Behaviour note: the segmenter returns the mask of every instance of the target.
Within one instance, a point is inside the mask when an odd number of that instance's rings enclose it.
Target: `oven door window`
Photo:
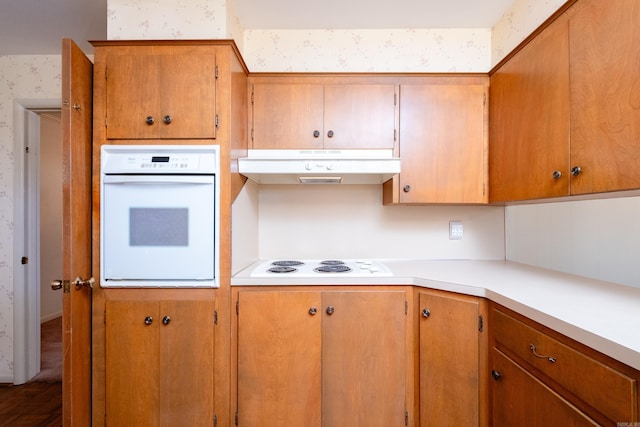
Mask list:
[[[110,281],[140,280],[145,281],[210,281],[214,279],[215,263],[215,196],[214,176],[105,176],[103,188],[103,266],[103,279]]]

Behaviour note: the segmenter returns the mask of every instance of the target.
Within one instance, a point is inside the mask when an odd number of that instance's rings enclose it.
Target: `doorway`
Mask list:
[[[22,384],[37,376],[41,367],[41,323],[59,318],[62,314],[62,296],[60,292],[52,292],[50,284],[51,280],[62,278],[62,157],[60,100],[17,100],[14,105],[15,152],[14,215],[14,384]]]

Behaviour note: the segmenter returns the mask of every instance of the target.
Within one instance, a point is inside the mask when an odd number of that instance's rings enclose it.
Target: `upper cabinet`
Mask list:
[[[430,203],[479,204],[487,202],[487,105],[488,79],[483,76],[450,76],[417,79],[413,82],[408,81],[400,86],[400,142],[401,172],[398,177],[384,183],[384,204],[426,204]]]
[[[95,53],[96,71],[95,88],[100,91],[101,104],[97,109],[95,125],[105,127],[105,140],[128,139],[215,139],[218,119],[216,112],[216,82],[217,76],[216,47],[207,45],[179,46],[166,45],[154,46],[114,46],[98,46]]]
[[[500,68],[491,76],[490,97],[490,158],[489,162],[490,198],[493,202],[569,195],[569,53],[568,20],[564,14],[555,21]]]
[[[596,0],[580,0],[569,12],[570,61],[571,67],[571,167],[580,167],[583,172],[571,181],[571,194],[579,194],[640,188],[640,168],[638,164],[640,152],[640,3],[636,0],[614,0],[605,2]]]
[[[393,149],[396,145],[396,85],[371,82],[356,77],[342,81],[310,76],[306,77],[270,77],[251,77],[249,87],[251,99],[249,147],[255,149],[287,149],[310,150],[359,149]]]
[[[640,169],[636,165],[640,150],[640,76],[638,72],[640,49],[640,3],[633,0],[619,0],[604,2],[593,0],[579,0],[491,75],[490,118],[490,198],[492,202],[513,201],[634,189],[640,188]]]

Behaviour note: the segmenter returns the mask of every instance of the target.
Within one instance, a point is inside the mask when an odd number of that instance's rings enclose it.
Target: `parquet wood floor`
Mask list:
[[[23,427],[62,427],[62,387],[61,382],[48,383],[36,382],[31,382],[16,386],[11,385],[5,386],[0,386],[0,426]]]

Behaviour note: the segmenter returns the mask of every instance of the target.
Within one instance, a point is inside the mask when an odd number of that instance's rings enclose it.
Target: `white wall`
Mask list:
[[[640,287],[640,221],[640,197],[552,203],[507,207],[506,212],[506,236],[507,258],[514,261],[636,287]]]
[[[56,292],[51,289],[51,280],[62,279],[62,267],[63,263],[62,252],[62,167],[61,120],[60,113],[40,113],[40,121],[41,125],[39,158],[40,158],[40,280],[40,316],[42,322],[61,316],[62,312],[62,292]]]

